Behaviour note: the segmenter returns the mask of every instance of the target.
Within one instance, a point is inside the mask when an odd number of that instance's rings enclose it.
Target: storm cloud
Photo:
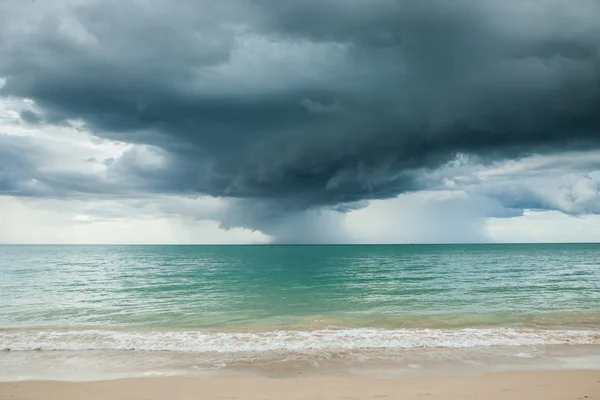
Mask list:
[[[61,179],[38,174],[33,153],[21,158],[13,147],[0,149],[0,191],[32,195],[17,184],[37,174],[48,195],[64,193],[163,193],[247,199],[259,215],[277,213],[290,217],[315,208],[359,207],[366,200],[391,198],[405,192],[441,188],[432,175],[458,157],[469,156],[484,165],[535,155],[600,148],[600,2],[593,0],[482,1],[326,0],[127,1],[63,0],[26,2],[11,0],[0,3],[0,77],[5,79],[0,96],[34,101],[37,112],[23,111],[20,117],[27,123],[57,125],[79,123],[99,137],[137,145],[109,165],[105,177],[97,182],[82,174]],[[510,209],[537,207],[575,213],[598,212],[598,183],[581,180],[569,188],[575,207],[549,202],[539,192],[515,195],[497,185],[485,191]],[[270,218],[241,216],[224,219],[223,225],[263,227]]]

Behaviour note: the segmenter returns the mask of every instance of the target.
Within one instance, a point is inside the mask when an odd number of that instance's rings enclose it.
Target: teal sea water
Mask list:
[[[550,244],[546,245],[413,245],[391,246],[0,246],[0,350],[0,379],[38,376],[46,362],[57,363],[81,371],[117,370],[125,374],[125,364],[139,372],[208,371],[254,365],[293,369],[336,363],[361,368],[370,363],[417,369],[437,360],[451,360],[459,354],[480,360],[493,354],[506,360],[534,358],[553,346],[576,345],[594,346],[600,342],[600,244]],[[93,369],[84,360],[95,359]]]

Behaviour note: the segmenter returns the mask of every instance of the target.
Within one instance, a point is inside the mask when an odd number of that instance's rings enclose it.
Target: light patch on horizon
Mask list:
[[[153,217],[131,214],[127,216],[102,218],[92,215],[74,213],[65,209],[59,210],[44,207],[44,201],[26,201],[12,197],[0,196],[0,244],[255,244],[268,243],[270,239],[259,232],[239,228],[228,230],[221,229],[217,220],[189,220],[173,216],[159,216]],[[62,205],[68,207],[69,203]]]
[[[269,244],[274,239],[259,232],[239,228],[221,229],[218,221],[207,219],[207,215],[217,215],[222,206],[218,199],[207,199],[205,215],[197,214],[203,207],[193,199],[172,202],[168,199],[157,199],[151,204],[135,204],[125,205],[113,202],[73,202],[42,200],[26,200],[5,196],[0,198],[0,243],[41,244],[45,243],[68,244]],[[524,216],[509,218],[483,218],[483,210],[462,195],[448,194],[437,199],[430,194],[401,195],[398,199],[377,201],[363,209],[346,214],[340,222],[345,234],[332,238],[331,243],[399,244],[416,243],[491,243],[570,242],[600,242],[600,216],[573,217],[557,212],[525,211]],[[340,229],[334,227],[338,222],[326,218],[330,229]],[[297,229],[291,220],[285,227],[289,230]],[[315,235],[315,232],[307,231],[305,235]],[[319,224],[307,227],[319,229]],[[190,218],[191,213],[196,213],[196,218]]]
[[[464,192],[424,192],[402,195],[395,199],[374,201],[366,208],[349,213],[346,217],[345,225],[356,242],[361,243],[381,244],[408,243],[474,243],[490,241],[485,232],[484,220],[485,210],[475,202],[471,201]]]
[[[600,215],[590,215],[583,217],[574,217],[555,211],[541,211],[527,210],[523,216],[509,219],[493,218],[487,219],[486,228],[493,242],[504,243],[600,243]]]

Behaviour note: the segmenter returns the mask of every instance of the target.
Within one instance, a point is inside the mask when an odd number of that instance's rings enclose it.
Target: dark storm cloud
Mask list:
[[[490,1],[312,0],[300,1],[282,0],[178,1],[81,1],[25,2],[10,0],[0,5],[0,75],[7,79],[0,95],[34,99],[46,123],[60,123],[68,119],[80,119],[100,137],[158,147],[163,161],[158,165],[141,167],[128,158],[110,164],[109,175],[149,192],[188,193],[265,200],[285,211],[389,197],[426,187],[421,178],[423,171],[439,167],[460,153],[479,155],[484,161],[600,145],[600,2],[593,0]]]
[[[34,124],[38,124],[41,120],[41,119],[34,111],[28,110],[22,110],[20,114],[21,119],[27,123]]]

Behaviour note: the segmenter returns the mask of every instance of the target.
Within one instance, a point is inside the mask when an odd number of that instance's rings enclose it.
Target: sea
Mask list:
[[[132,246],[0,245],[0,381],[34,379],[89,380],[142,376],[253,374],[276,377],[326,375],[395,378],[442,374],[471,374],[504,370],[557,369],[600,369],[600,244],[484,244],[480,245],[362,245]]]

